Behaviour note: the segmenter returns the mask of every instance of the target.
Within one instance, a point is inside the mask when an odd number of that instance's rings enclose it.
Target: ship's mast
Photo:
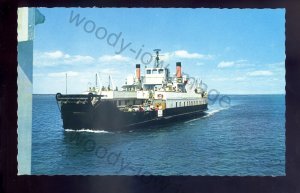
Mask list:
[[[159,60],[159,55],[160,57],[159,52],[162,50],[160,49],[155,49],[153,50],[156,54],[154,66],[154,68],[158,68],[160,63]]]
[[[108,90],[112,89],[111,86],[111,78],[109,74],[109,81],[108,86]]]
[[[98,86],[97,81],[98,77],[97,76],[97,72],[96,74],[96,78],[95,83],[96,89]]]

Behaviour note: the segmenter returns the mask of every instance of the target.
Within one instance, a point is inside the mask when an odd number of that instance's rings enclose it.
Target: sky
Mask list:
[[[183,72],[193,78],[201,80],[206,86],[208,91],[217,91],[221,94],[285,94],[285,9],[205,9],[171,8],[165,9],[155,8],[38,8],[45,17],[45,22],[35,27],[33,69],[33,94],[46,94],[65,93],[65,74],[68,73],[68,93],[82,93],[90,86],[95,85],[95,76],[97,72],[100,76],[101,85],[107,86],[110,75],[114,85],[121,88],[127,76],[135,74],[135,64],[141,64],[142,75],[146,66],[153,66],[153,61],[151,55],[154,55],[153,49],[159,48],[163,64],[169,66],[171,73],[175,73],[176,62],[181,62]]]

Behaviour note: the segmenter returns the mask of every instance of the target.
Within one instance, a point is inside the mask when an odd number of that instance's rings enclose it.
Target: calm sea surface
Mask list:
[[[55,95],[33,95],[32,158],[32,174],[61,175],[183,175],[270,175],[274,176],[285,175],[285,95],[231,95],[231,106],[227,108],[221,108],[218,102],[210,106],[206,116],[188,121],[175,123],[158,127],[142,128],[125,132],[116,132],[81,130],[76,132],[72,130],[64,131],[58,108],[55,99]]]

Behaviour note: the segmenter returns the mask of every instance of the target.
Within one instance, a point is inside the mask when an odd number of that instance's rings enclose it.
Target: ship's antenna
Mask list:
[[[97,81],[98,77],[97,76],[97,72],[96,75],[96,79],[95,83],[96,89],[98,85],[97,86]]]
[[[115,86],[113,79],[113,77],[111,75],[110,78],[111,89],[114,90]]]
[[[159,55],[160,57],[159,52],[162,50],[160,49],[156,49],[152,50],[154,51],[156,55],[155,60],[154,67],[157,68],[159,67]]]
[[[110,89],[111,86],[111,79],[109,74],[109,83],[108,86],[110,90],[111,88]]]
[[[66,74],[66,95],[67,93],[67,72]]]

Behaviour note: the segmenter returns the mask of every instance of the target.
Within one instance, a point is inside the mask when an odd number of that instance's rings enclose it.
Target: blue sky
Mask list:
[[[83,9],[73,8],[39,8],[40,12],[46,17],[45,23],[35,26],[34,52],[33,85],[33,92],[43,94],[60,92],[65,94],[65,73],[68,73],[68,93],[80,93],[86,90],[89,85],[94,85],[95,73],[99,73],[102,84],[106,86],[110,74],[114,84],[120,88],[127,76],[135,72],[134,65],[139,62],[144,70],[145,63],[151,61],[149,53],[153,54],[153,49],[160,48],[164,64],[169,64],[170,72],[175,73],[175,63],[178,61],[182,62],[183,71],[191,76],[199,79],[207,85],[208,90],[215,89],[222,94],[264,94],[285,93],[285,9],[139,9],[117,8],[87,8]]]

